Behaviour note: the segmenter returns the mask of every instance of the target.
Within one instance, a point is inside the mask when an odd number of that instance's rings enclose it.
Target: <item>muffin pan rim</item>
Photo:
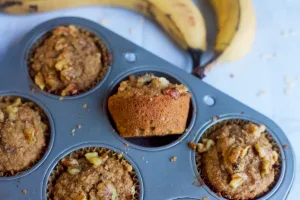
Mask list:
[[[90,141],[92,142],[82,142],[84,143],[74,145],[66,149],[58,155],[56,157],[47,168],[42,181],[42,198],[46,200],[47,198],[47,190],[48,180],[51,174],[51,173],[57,165],[58,163],[61,159],[75,151],[87,148],[91,148],[96,147],[105,149],[113,151],[117,153],[121,153],[123,151],[121,150],[108,144],[100,142],[94,142]],[[144,184],[142,175],[139,168],[135,163],[131,157],[129,155],[123,154],[123,156],[128,163],[132,165],[135,172],[138,178],[140,191],[139,192],[140,196],[139,200],[143,200],[144,198]]]
[[[73,25],[81,29],[89,32],[96,36],[105,46],[106,53],[111,56],[112,59],[109,59],[108,62],[110,62],[107,67],[107,71],[101,80],[92,87],[86,91],[72,96],[63,96],[63,99],[67,100],[71,100],[81,98],[87,96],[92,93],[99,89],[107,79],[111,73],[114,62],[114,54],[112,49],[107,38],[94,28],[92,26],[94,24],[89,21],[83,25],[83,23],[65,22],[61,22],[54,24],[50,26],[46,23],[47,21],[40,24],[30,31],[25,37],[27,37],[26,42],[23,46],[22,53],[22,58],[25,58],[21,62],[22,66],[26,72],[31,89],[32,88],[36,91],[44,95],[56,99],[58,99],[62,96],[54,94],[40,89],[34,82],[29,72],[30,70],[30,66],[28,61],[30,56],[31,50],[32,52],[34,46],[42,37],[46,35],[53,30],[60,26],[64,26]]]
[[[273,197],[272,196],[279,190],[285,176],[287,172],[286,161],[285,163],[286,155],[286,154],[282,146],[283,145],[274,132],[268,125],[264,124],[265,125],[266,127],[266,131],[270,134],[272,138],[276,143],[281,155],[281,168],[279,176],[276,181],[276,182],[271,189],[271,190],[266,193],[258,198],[255,198],[255,200],[266,200]],[[203,135],[209,128],[214,126],[215,125],[224,121],[231,120],[243,120],[255,123],[256,124],[263,124],[259,121],[261,120],[254,119],[250,116],[246,114],[245,114],[229,113],[231,114],[227,114],[219,115],[217,120],[216,121],[210,120],[202,126],[200,130],[197,135],[193,141],[193,142],[198,143],[201,139]],[[193,168],[195,175],[200,177],[200,173],[198,170],[196,158],[196,152],[192,151],[191,154]],[[204,187],[207,192],[215,198],[218,199],[224,199],[226,198],[221,198],[204,183],[205,184],[201,187]]]
[[[177,145],[189,135],[194,126],[196,121],[197,121],[197,117],[196,113],[198,112],[196,99],[193,91],[191,87],[186,82],[176,75],[168,71],[164,71],[160,69],[157,66],[153,67],[146,65],[144,66],[139,66],[139,68],[134,68],[130,70],[126,70],[125,72],[121,74],[108,86],[108,90],[105,96],[103,106],[103,110],[105,114],[106,119],[109,123],[113,131],[112,132],[115,137],[123,143],[129,143],[130,146],[136,149],[153,152],[156,151],[160,151],[171,148]],[[157,147],[147,147],[135,144],[120,136],[117,130],[115,130],[112,120],[110,118],[110,114],[108,108],[108,101],[109,97],[113,95],[112,92],[115,88],[117,88],[122,80],[126,80],[132,74],[140,73],[143,72],[152,74],[158,73],[165,74],[171,77],[188,88],[190,95],[191,93],[190,109],[191,115],[189,123],[186,127],[186,131],[182,134],[178,134],[178,139],[168,144]],[[159,138],[164,136],[157,136],[159,140]]]
[[[0,181],[7,181],[21,178],[27,176],[39,168],[44,162],[47,158],[51,151],[54,144],[55,138],[55,124],[52,116],[51,113],[45,105],[38,99],[27,94],[21,92],[9,91],[0,91],[0,97],[12,96],[13,97],[19,97],[22,99],[24,99],[34,103],[41,108],[44,113],[49,121],[49,125],[50,131],[49,130],[50,135],[49,139],[48,144],[42,157],[34,164],[29,168],[28,169],[23,171],[16,175],[12,176],[4,177],[0,177]]]

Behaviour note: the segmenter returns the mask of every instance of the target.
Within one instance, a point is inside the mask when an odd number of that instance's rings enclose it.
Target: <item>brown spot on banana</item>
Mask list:
[[[0,2],[0,8],[1,10],[6,9],[10,7],[17,6],[21,6],[23,3],[19,1],[4,1],[4,4],[1,0]]]

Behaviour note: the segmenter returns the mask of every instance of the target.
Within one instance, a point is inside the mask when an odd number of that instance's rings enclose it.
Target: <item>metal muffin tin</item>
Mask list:
[[[284,133],[275,123],[266,117],[187,73],[130,42],[96,23],[80,18],[66,17],[51,20],[39,25],[27,34],[20,43],[12,47],[8,52],[4,60],[0,65],[0,96],[20,96],[37,103],[45,112],[49,119],[51,127],[51,137],[48,149],[43,158],[30,169],[21,174],[10,177],[0,177],[0,199],[7,200],[46,200],[46,193],[49,174],[61,158],[71,152],[80,148],[96,146],[110,149],[120,153],[124,152],[124,157],[130,162],[139,178],[140,200],[150,200],[201,199],[206,196],[210,199],[221,199],[206,186],[197,186],[196,182],[199,175],[196,165],[195,154],[186,144],[191,141],[197,142],[207,128],[218,122],[211,120],[216,116],[220,116],[219,121],[225,119],[244,119],[265,124],[268,130],[277,142],[282,154],[282,168],[279,180],[273,189],[267,194],[259,199],[281,200],[286,198],[291,188],[295,173],[295,159],[291,145]],[[60,25],[68,25],[72,24],[93,32],[105,42],[113,57],[111,68],[100,84],[86,93],[70,97],[66,97],[62,100],[57,96],[41,91],[32,81],[28,73],[27,56],[33,44],[44,34]],[[187,86],[192,96],[191,109],[187,130],[183,135],[176,138],[172,136],[168,138],[160,137],[148,139],[138,139],[126,140],[120,137],[115,130],[107,109],[107,99],[115,90],[120,81],[126,78],[131,74],[141,74],[150,72],[167,77],[174,81],[181,82]],[[169,160],[174,156],[178,157],[176,163]],[[72,137],[72,129],[77,130]],[[21,190],[26,190],[28,194],[23,194]],[[83,128],[76,129],[79,123]],[[87,104],[87,108],[83,108],[83,104]],[[289,148],[281,148],[285,144]],[[211,100],[211,105],[205,100]],[[32,92],[33,87],[36,92]]]

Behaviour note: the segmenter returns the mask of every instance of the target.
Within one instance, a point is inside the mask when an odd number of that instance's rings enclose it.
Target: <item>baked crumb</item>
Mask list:
[[[100,22],[102,25],[108,24],[108,20],[106,19],[101,19]]]
[[[72,133],[75,133],[76,130],[74,129],[72,129]]]
[[[284,149],[288,149],[289,148],[288,145],[282,145],[283,150]]]
[[[202,200],[208,200],[208,197],[203,197]]]
[[[266,95],[266,91],[262,90],[258,91],[257,95],[258,97],[265,96]]]
[[[129,31],[130,35],[134,35],[135,31],[135,29],[131,27],[130,29],[129,27]]]
[[[175,156],[174,156],[169,160],[172,162],[176,162],[177,161],[177,157]]]
[[[27,194],[27,190],[23,189],[25,190],[22,190],[22,192],[25,196]]]
[[[81,129],[81,125],[78,125],[77,128],[80,129]]]
[[[196,145],[194,142],[190,141],[188,144],[189,149],[190,148],[194,151],[196,151],[197,146]]]
[[[64,98],[63,97],[59,97],[59,99],[61,102]]]
[[[87,104],[85,104],[84,103],[83,108],[87,108]]]

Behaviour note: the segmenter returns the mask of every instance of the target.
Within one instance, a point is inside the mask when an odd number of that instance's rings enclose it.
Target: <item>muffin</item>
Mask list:
[[[45,116],[38,106],[31,102],[22,102],[20,98],[10,97],[0,97],[0,171],[1,174],[12,174],[20,172],[32,166],[35,162],[39,160],[43,154],[46,146],[46,138],[48,134],[48,125],[43,122]]]
[[[32,56],[30,60],[30,73],[36,85],[41,89],[54,94],[64,96],[68,96],[78,94],[86,91],[91,88],[103,78],[107,71],[108,65],[108,55],[104,46],[96,36],[89,32],[71,25],[69,26],[60,26],[51,31],[50,35],[43,40],[41,45],[35,48]]]
[[[130,79],[121,82],[117,93],[108,98],[108,107],[109,111],[115,123],[121,137],[133,137],[156,136],[162,136],[174,134],[181,134],[185,131],[189,110],[191,96],[188,92],[188,89],[183,85],[173,84],[163,77],[157,77],[152,74],[144,74],[146,75],[140,76],[136,79],[133,75],[128,78]]]
[[[214,191],[218,194],[229,199],[234,199],[243,200],[256,198],[268,192],[277,179],[279,170],[279,154],[275,145],[265,131],[265,126],[248,123],[243,125],[233,124],[223,126],[212,133],[206,138],[202,139],[201,143],[197,143],[197,150],[201,155],[201,174],[206,183],[211,186]]]
[[[64,168],[64,170],[57,179],[52,191],[53,200],[124,200],[132,200],[135,193],[134,183],[130,174],[133,169],[131,165],[124,160],[121,161],[104,153],[100,155],[96,152],[88,152],[82,157],[77,158],[67,157],[61,160],[61,164]]]

